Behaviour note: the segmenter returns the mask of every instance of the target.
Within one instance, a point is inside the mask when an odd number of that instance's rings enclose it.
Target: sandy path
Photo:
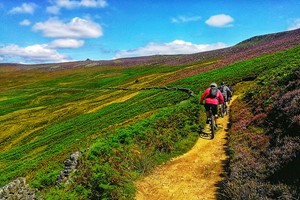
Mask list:
[[[160,166],[151,174],[143,179],[136,182],[137,191],[136,198],[138,200],[193,200],[216,199],[216,196],[218,187],[217,185],[219,181],[223,180],[222,175],[224,172],[224,163],[227,158],[225,151],[226,145],[226,131],[228,123],[228,115],[223,118],[219,118],[218,123],[222,124],[224,128],[219,128],[213,140],[210,140],[200,137],[192,149],[187,153],[168,162],[164,165]]]

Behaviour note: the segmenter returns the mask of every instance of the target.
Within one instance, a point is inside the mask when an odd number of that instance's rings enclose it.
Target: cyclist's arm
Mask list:
[[[228,91],[230,95],[232,95],[232,91],[228,88],[230,87],[226,87],[226,91]]]
[[[200,104],[202,104],[204,100],[209,93],[209,90],[206,89],[202,95],[200,100]]]

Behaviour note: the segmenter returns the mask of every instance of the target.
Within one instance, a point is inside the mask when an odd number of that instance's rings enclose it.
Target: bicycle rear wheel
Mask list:
[[[215,134],[216,126],[215,121],[214,117],[215,119],[214,115],[211,114],[210,119],[211,119],[210,124],[211,135],[211,139],[213,139]]]

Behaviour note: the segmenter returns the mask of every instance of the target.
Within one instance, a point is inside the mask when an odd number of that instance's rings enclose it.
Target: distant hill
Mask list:
[[[165,55],[143,56],[139,57],[123,58],[112,60],[100,60],[96,61],[88,59],[84,61],[69,62],[63,63],[36,64],[34,65],[25,65],[10,63],[0,63],[0,67],[5,66],[15,67],[15,69],[23,69],[41,68],[48,70],[60,70],[68,68],[88,67],[97,66],[136,66],[155,65],[174,66],[183,65],[210,59],[219,60],[212,65],[217,68],[239,61],[241,61],[260,56],[288,49],[300,44],[300,29],[258,36],[253,37],[243,41],[231,47],[215,50],[191,54],[169,55]]]

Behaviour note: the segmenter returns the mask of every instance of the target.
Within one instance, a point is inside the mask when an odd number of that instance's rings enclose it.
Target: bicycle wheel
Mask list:
[[[215,115],[211,114],[210,119],[211,119],[210,124],[211,135],[211,139],[215,138],[214,137],[215,131],[216,129],[214,116]]]

